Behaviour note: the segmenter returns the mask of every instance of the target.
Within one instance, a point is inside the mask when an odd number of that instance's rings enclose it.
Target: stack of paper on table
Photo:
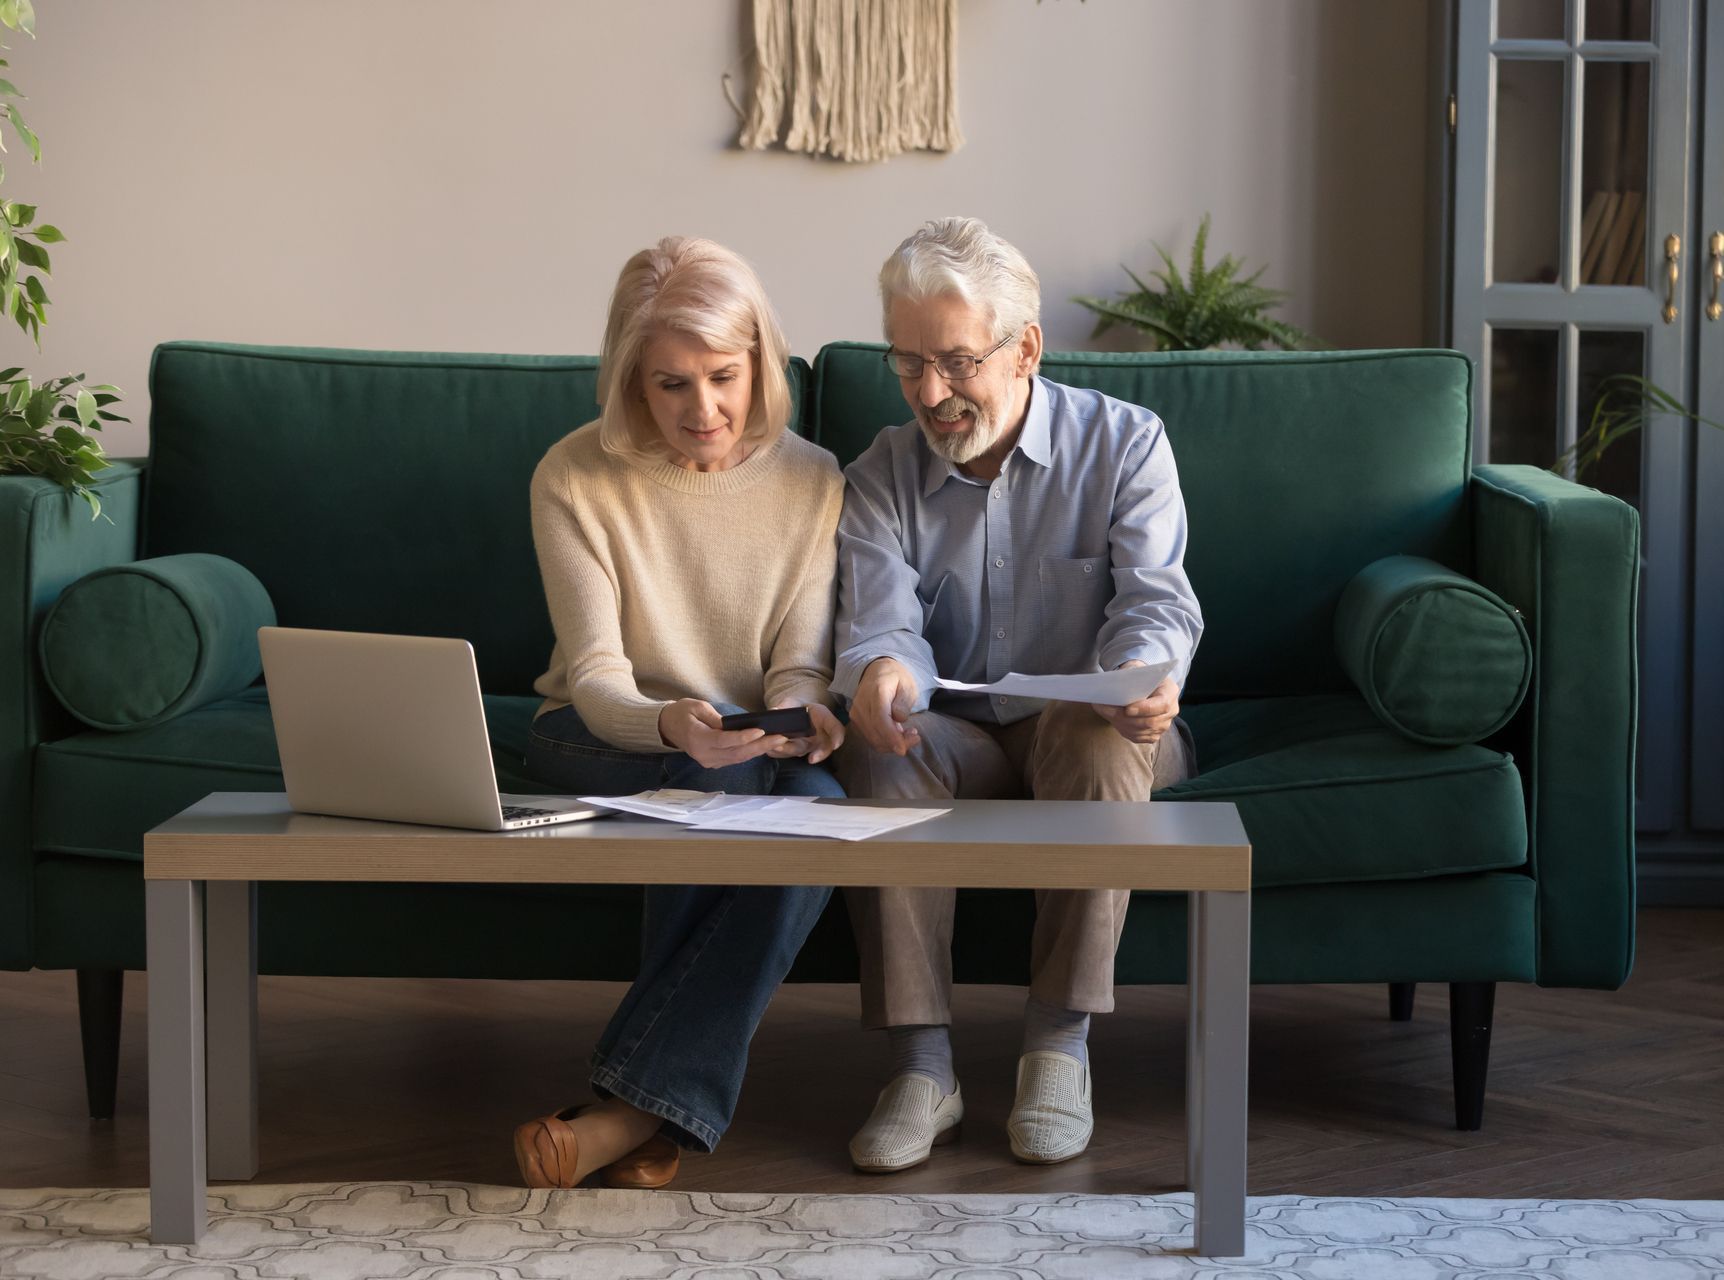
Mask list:
[[[947,813],[949,809],[821,805],[812,804],[813,797],[746,796],[663,788],[624,797],[582,796],[581,801],[634,814],[682,823],[698,830],[738,831],[857,840],[905,827]]]

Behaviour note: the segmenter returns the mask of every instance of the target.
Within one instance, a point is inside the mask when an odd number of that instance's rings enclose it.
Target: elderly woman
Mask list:
[[[820,764],[842,744],[843,729],[828,707],[837,526],[843,481],[831,455],[785,430],[791,409],[785,343],[755,273],[737,255],[709,241],[669,237],[626,263],[611,300],[599,371],[600,416],[554,445],[533,474],[531,502],[535,542],[556,643],[536,690],[546,698],[529,739],[527,770],[556,792],[617,795],[664,787],[747,794],[841,796],[844,792]],[[600,1102],[532,1120],[515,1130],[516,1160],[529,1187],[570,1187],[600,1169],[608,1186],[662,1186],[675,1175],[680,1147],[710,1152],[730,1123],[755,1027],[831,892],[813,887],[648,887],[639,973],[597,1043],[590,1078]],[[724,712],[806,706],[814,733],[801,738],[721,727]]]

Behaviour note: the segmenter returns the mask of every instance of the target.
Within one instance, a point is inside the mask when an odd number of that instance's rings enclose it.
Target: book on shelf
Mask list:
[[[1610,230],[1598,263],[1596,277],[1589,282],[1608,285],[1617,284],[1624,257],[1632,259],[1635,255],[1635,248],[1631,243],[1632,230],[1643,205],[1643,194],[1637,191],[1626,191],[1621,194]]]
[[[1586,204],[1583,216],[1580,235],[1581,253],[1581,281],[1587,280],[1589,266],[1596,261],[1598,236],[1610,192],[1599,190],[1593,192]]]
[[[1581,234],[1582,246],[1580,283],[1592,285],[1632,285],[1641,283],[1643,274],[1645,229],[1645,194],[1639,191],[1597,191],[1590,197],[1583,215]]]
[[[1646,257],[1646,202],[1643,196],[1639,201],[1627,240],[1618,263],[1615,283],[1619,285],[1638,286],[1645,283],[1644,268]]]
[[[1621,192],[1595,192],[1589,204],[1585,221],[1591,228],[1590,232],[1583,235],[1583,248],[1580,275],[1580,283],[1597,283],[1599,264],[1621,201]]]

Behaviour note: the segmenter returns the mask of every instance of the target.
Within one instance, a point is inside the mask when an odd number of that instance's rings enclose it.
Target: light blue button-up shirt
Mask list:
[[[1183,568],[1188,526],[1174,461],[1162,422],[1152,411],[1087,390],[1033,378],[1026,421],[999,477],[988,483],[969,476],[930,450],[916,421],[884,430],[846,472],[846,495],[839,531],[839,600],[833,691],[853,698],[869,662],[893,656],[913,671],[919,687],[916,705],[975,720],[1009,723],[1039,712],[1041,700],[935,691],[935,674],[971,683],[995,681],[1009,672],[1066,674],[1114,669],[1129,660],[1177,662],[1172,676],[1182,688],[1203,627],[1201,612]]]

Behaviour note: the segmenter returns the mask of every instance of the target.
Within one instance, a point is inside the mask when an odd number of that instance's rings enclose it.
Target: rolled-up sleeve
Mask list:
[[[1183,689],[1203,628],[1202,612],[1183,567],[1187,541],[1187,517],[1173,456],[1162,422],[1153,416],[1129,448],[1119,472],[1109,533],[1110,555],[1115,590],[1099,640],[1099,666],[1106,671],[1133,659],[1149,663],[1174,660],[1173,680]]]
[[[839,597],[835,639],[837,651],[832,691],[853,700],[867,665],[885,656],[897,659],[913,673],[919,687],[913,711],[926,710],[938,673],[930,645],[923,635],[923,611],[916,589],[921,579],[905,551],[901,513],[894,494],[891,456],[883,441],[879,441],[846,470],[845,498],[838,531]]]

